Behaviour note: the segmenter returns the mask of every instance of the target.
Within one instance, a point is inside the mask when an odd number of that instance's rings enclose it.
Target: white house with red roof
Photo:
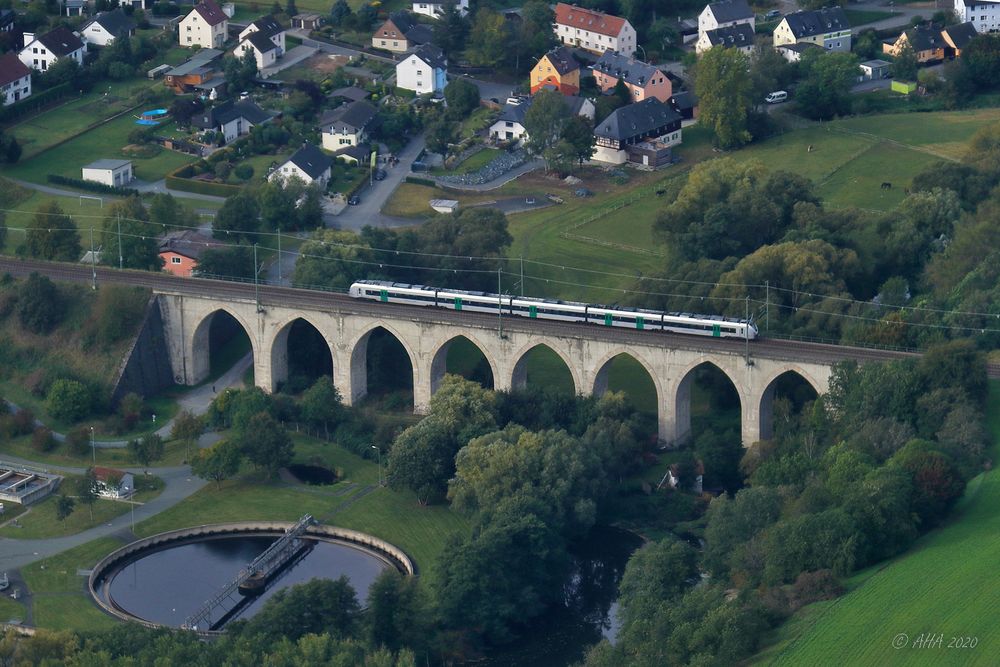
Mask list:
[[[120,470],[98,466],[93,468],[96,483],[94,489],[99,496],[107,498],[117,499],[128,498],[135,492],[134,479],[133,474]]]
[[[202,0],[194,8],[179,24],[178,40],[181,46],[209,48],[221,48],[228,36],[228,23],[229,17],[214,0]]]
[[[635,56],[637,42],[635,29],[626,19],[577,6],[559,2],[555,9],[555,17],[554,30],[557,37],[562,44],[583,49],[599,55],[610,49],[629,57]]]
[[[3,96],[3,105],[6,106],[26,98],[31,95],[31,69],[21,62],[16,54],[9,52],[0,56],[0,92]]]

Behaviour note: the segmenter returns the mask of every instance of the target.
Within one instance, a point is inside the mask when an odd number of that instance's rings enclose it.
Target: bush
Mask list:
[[[12,420],[12,435],[16,437],[30,433],[35,429],[35,417],[32,411],[27,409],[22,409],[15,413]]]
[[[144,405],[142,397],[133,392],[128,392],[120,401],[118,407],[118,413],[122,418],[127,430],[131,430],[139,420],[142,415]]]
[[[105,286],[100,290],[91,315],[85,326],[86,331],[105,346],[109,346],[134,335],[144,316],[149,296],[143,289],[119,286]]]
[[[28,390],[33,395],[37,397],[44,397],[47,393],[51,383],[51,379],[46,369],[40,368],[36,368],[24,378],[23,383],[24,388]]]
[[[33,449],[38,452],[46,453],[51,451],[56,448],[57,443],[51,430],[45,427],[38,427],[32,432],[31,444]]]
[[[139,195],[139,191],[133,188],[129,188],[112,186],[97,182],[63,176],[55,174],[48,174],[47,181],[54,184],[70,186],[76,188],[100,193],[126,196]]]
[[[797,608],[817,601],[834,599],[843,593],[844,589],[832,571],[827,569],[808,572],[803,572],[798,575],[794,584],[794,601]]]
[[[33,272],[21,286],[17,306],[18,317],[22,327],[31,332],[38,334],[44,334],[50,332],[65,316],[65,305],[61,295],[52,280]]]
[[[70,430],[66,435],[65,441],[66,447],[69,453],[74,456],[84,456],[88,454],[90,449],[90,433],[88,428],[83,426],[79,426]]]
[[[93,393],[85,384],[74,380],[60,379],[53,382],[47,397],[47,409],[52,416],[60,421],[77,422],[90,414],[93,404]]]
[[[244,163],[238,165],[234,170],[235,176],[241,180],[246,181],[252,178],[254,174],[254,168],[248,164]]]

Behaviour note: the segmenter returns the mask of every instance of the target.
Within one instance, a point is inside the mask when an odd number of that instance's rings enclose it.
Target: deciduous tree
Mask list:
[[[754,104],[752,99],[753,85],[751,78],[747,75],[750,65],[749,58],[738,49],[716,46],[703,53],[695,69],[695,90],[699,103],[699,124],[709,128],[714,134],[714,143],[723,148],[734,148],[750,142],[752,137],[748,129],[749,110]]]
[[[291,462],[293,455],[293,446],[290,438],[283,426],[269,414],[265,412],[260,412],[252,416],[240,430],[240,438],[243,451],[248,461],[259,468],[264,470],[269,477],[273,477],[279,469]]]
[[[235,475],[239,470],[243,455],[239,445],[233,440],[223,440],[206,449],[199,450],[191,461],[192,472],[200,478],[216,481],[217,487],[221,486],[221,482]]]
[[[49,201],[40,205],[30,223],[25,238],[25,252],[31,257],[48,260],[78,262],[82,254],[79,231],[72,218],[65,214],[57,202]]]

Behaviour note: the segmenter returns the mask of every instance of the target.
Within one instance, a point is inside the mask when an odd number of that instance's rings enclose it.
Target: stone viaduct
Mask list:
[[[197,294],[177,286],[178,290],[156,288],[175,379],[179,384],[197,384],[209,374],[209,331],[213,315],[224,310],[243,327],[252,344],[255,383],[266,391],[272,391],[287,378],[289,331],[296,320],[305,320],[319,331],[329,346],[333,364],[333,379],[347,404],[355,403],[367,393],[366,360],[369,337],[379,326],[395,336],[409,355],[413,374],[414,412],[426,413],[431,398],[445,373],[448,347],[459,337],[465,337],[483,353],[491,369],[496,390],[522,387],[526,380],[525,355],[538,345],[546,345],[562,358],[571,373],[577,394],[602,394],[607,388],[609,363],[620,354],[629,355],[645,368],[656,388],[659,439],[667,444],[683,441],[690,432],[690,406],[693,371],[704,363],[715,365],[734,383],[741,403],[743,444],[748,445],[771,436],[772,403],[776,379],[788,372],[798,374],[820,394],[827,392],[833,359],[817,354],[794,353],[793,346],[751,341],[746,357],[744,342],[603,328],[595,326],[504,318],[501,337],[497,319],[488,315],[356,301],[327,295],[327,301],[313,305],[278,300],[261,306],[253,298]]]

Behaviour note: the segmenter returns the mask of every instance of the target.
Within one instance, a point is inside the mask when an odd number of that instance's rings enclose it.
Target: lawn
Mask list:
[[[936,157],[886,142],[878,142],[856,157],[846,166],[817,184],[818,194],[830,208],[850,207],[886,211],[893,209],[905,198],[905,188],[918,173],[931,164],[938,161]],[[887,191],[880,188],[884,179],[892,182],[893,188]]]
[[[400,185],[382,208],[382,213],[392,216],[414,218],[420,219],[436,215],[429,203],[431,199],[454,199],[466,206],[491,200],[495,200],[496,196],[492,194],[466,194],[462,192],[447,191],[440,188],[405,182]]]
[[[854,578],[852,591],[835,601],[807,607],[777,631],[774,644],[758,657],[758,663],[781,665],[830,664],[861,665],[939,665],[943,664],[988,665],[996,664],[996,647],[1000,641],[1000,630],[990,612],[1000,595],[1000,585],[996,577],[996,564],[1000,558],[1000,473],[992,469],[971,480],[949,524],[923,537],[910,551],[885,565],[865,571]],[[1000,449],[1000,383],[992,381],[987,411],[994,442],[989,454],[994,461]],[[911,643],[923,633],[944,634],[943,648],[915,649]],[[977,637],[979,646],[969,649],[945,649],[952,636]],[[893,640],[904,642],[905,648],[894,649]]]
[[[0,597],[0,622],[13,621],[13,620],[22,621],[25,619],[25,607],[20,603],[4,595]]]
[[[486,148],[479,151],[470,156],[457,165],[452,169],[448,169],[441,167],[435,167],[429,172],[435,175],[455,175],[466,174],[476,172],[502,155],[501,151]]]
[[[876,10],[867,10],[845,9],[845,13],[851,26],[855,27],[884,20],[894,16],[896,12]]]
[[[944,158],[961,159],[968,149],[968,142],[975,133],[986,126],[1000,121],[1000,109],[992,108],[963,111],[910,114],[892,114],[865,116],[836,121],[829,124],[835,130],[864,133],[880,137],[937,154]]]

